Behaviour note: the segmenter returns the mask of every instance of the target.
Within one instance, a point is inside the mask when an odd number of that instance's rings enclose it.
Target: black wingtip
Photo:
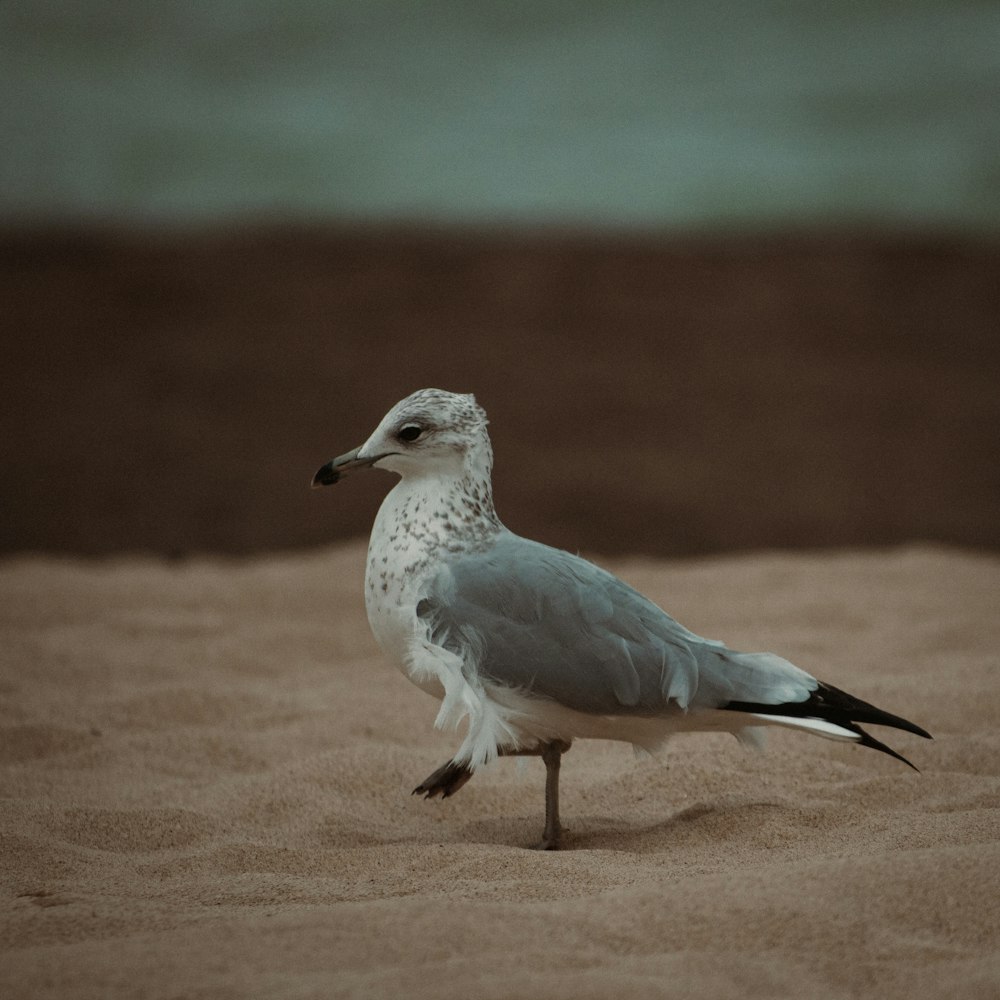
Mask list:
[[[860,735],[859,745],[880,751],[900,761],[918,773],[920,773],[919,769],[910,761],[892,748],[878,740],[859,726],[855,725],[851,725],[845,728],[849,728]],[[931,738],[927,733],[920,733],[928,738]]]
[[[928,739],[934,738],[926,730],[908,720],[884,711],[824,682],[820,682],[806,701],[776,705],[766,705],[759,703],[731,702],[722,707],[730,710],[795,718],[811,718],[825,720],[857,734],[859,744],[888,754],[915,770],[920,771],[909,760],[862,729],[858,723],[891,727]]]
[[[903,718],[866,705],[869,711],[864,713],[865,718],[860,717],[862,713],[856,712],[854,721],[864,722],[870,724],[880,725],[898,729],[928,739],[933,739],[930,733],[921,727]]]
[[[848,717],[851,722],[877,725],[898,729],[928,739],[933,739],[926,730],[905,718],[892,714],[824,682],[820,682],[818,688],[813,697],[817,699],[831,710],[831,715],[823,716],[833,721],[839,721],[835,716]]]

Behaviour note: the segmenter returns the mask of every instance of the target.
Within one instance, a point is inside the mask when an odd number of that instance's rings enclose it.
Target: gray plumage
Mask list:
[[[494,682],[550,699],[578,712],[602,715],[659,715],[670,709],[714,709],[735,701],[776,705],[807,700],[818,681],[787,661],[768,653],[742,653],[692,633],[645,597],[594,563],[502,530],[489,548],[449,559],[431,581],[416,613],[429,624],[431,640],[464,657],[470,668]]]

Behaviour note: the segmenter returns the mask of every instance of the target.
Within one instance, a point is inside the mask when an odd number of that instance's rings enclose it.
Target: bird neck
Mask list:
[[[489,461],[470,461],[471,455],[467,455],[460,468],[404,475],[385,499],[376,521],[376,536],[389,542],[397,552],[404,548],[413,556],[427,556],[434,552],[474,548],[489,542],[502,528],[493,501]]]

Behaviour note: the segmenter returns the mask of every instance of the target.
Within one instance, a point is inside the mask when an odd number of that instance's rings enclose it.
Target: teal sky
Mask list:
[[[7,2],[0,5],[0,83],[6,96],[0,111],[0,219],[79,218],[176,222],[274,218],[542,223],[689,228],[829,223],[922,226],[993,232],[1000,230],[1000,4],[993,2],[744,3],[560,2],[405,2],[401,0],[266,0],[163,3]]]

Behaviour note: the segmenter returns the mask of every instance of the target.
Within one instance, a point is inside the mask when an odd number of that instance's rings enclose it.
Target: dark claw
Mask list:
[[[412,794],[419,794],[429,799],[439,795],[443,798],[449,797],[460,789],[472,776],[472,771],[464,765],[458,764],[454,761],[449,761],[436,770],[418,786],[414,788]]]

